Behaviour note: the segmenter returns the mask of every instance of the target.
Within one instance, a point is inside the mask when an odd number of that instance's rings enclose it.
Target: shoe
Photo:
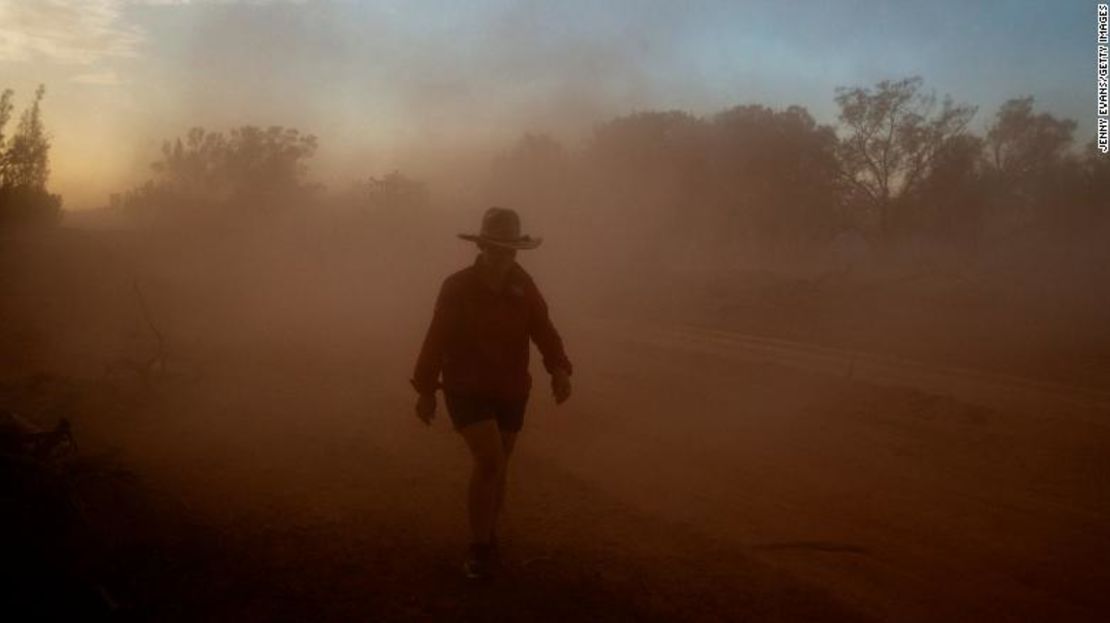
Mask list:
[[[473,543],[470,547],[468,554],[463,566],[465,575],[469,579],[475,580],[487,578],[491,576],[493,571],[494,553],[494,546],[490,544]]]

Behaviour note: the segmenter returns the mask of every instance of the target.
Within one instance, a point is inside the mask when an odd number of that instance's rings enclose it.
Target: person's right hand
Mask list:
[[[557,404],[562,404],[571,396],[571,386],[569,378],[569,374],[565,371],[560,369],[555,371],[552,375],[552,390]]]
[[[420,394],[416,402],[415,411],[417,417],[427,425],[431,424],[435,414],[436,406],[436,398],[434,393]]]

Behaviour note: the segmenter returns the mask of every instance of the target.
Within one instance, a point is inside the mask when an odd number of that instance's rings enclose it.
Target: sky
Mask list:
[[[1038,109],[1078,121],[1077,143],[1088,143],[1095,129],[1095,3],[1070,0],[987,2],[771,1],[564,0],[560,2],[299,0],[0,0],[0,88],[14,89],[17,115],[39,84],[45,84],[44,121],[53,138],[51,189],[64,195],[66,209],[91,208],[146,178],[162,142],[196,126],[222,131],[241,124],[288,126],[319,136],[320,148],[312,163],[314,177],[333,187],[398,168],[418,178],[507,146],[524,131],[549,132],[572,147],[585,140],[594,124],[635,110],[680,109],[702,116],[739,104],[804,105],[821,123],[836,123],[835,88],[919,75],[928,89],[978,107],[972,129],[982,132],[1001,103],[1013,97],[1033,95]]]

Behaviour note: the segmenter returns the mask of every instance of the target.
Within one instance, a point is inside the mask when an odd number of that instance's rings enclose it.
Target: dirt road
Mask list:
[[[568,321],[564,331],[578,364],[573,401],[556,409],[537,368],[532,404],[512,469],[509,509],[502,530],[509,574],[491,586],[469,587],[459,579],[458,564],[465,538],[463,500],[468,458],[443,414],[430,430],[412,418],[407,360],[390,355],[412,345],[410,335],[385,336],[365,349],[231,344],[199,381],[169,383],[137,408],[111,419],[110,396],[86,405],[92,447],[118,448],[179,536],[152,534],[141,540],[159,555],[137,555],[146,573],[125,592],[151,618],[459,620],[1097,620],[1108,604],[1101,590],[1110,577],[1098,564],[1110,555],[1110,496],[1105,483],[1108,431],[1097,412],[1074,405],[1006,411],[952,398],[744,356],[737,344],[711,350],[690,337],[615,335],[589,323]]]
[[[575,456],[574,473],[657,515],[695,525],[705,532],[746,546],[757,555],[825,588],[868,613],[891,620],[1096,620],[1107,604],[1101,590],[1110,579],[1100,562],[1110,553],[1110,496],[1101,475],[1109,465],[1110,420],[1101,398],[990,375],[972,375],[878,357],[856,357],[855,371],[833,351],[677,328],[626,328],[595,321],[579,323],[593,377],[577,404],[581,417],[540,419],[538,426],[552,456]],[[899,387],[916,383],[929,391]]]
[[[572,472],[588,465],[576,448],[539,443],[543,424],[587,423],[590,385],[584,381],[582,405],[552,413],[550,397],[537,391],[533,424],[514,462],[509,508],[501,531],[508,572],[490,585],[471,586],[461,578],[460,563],[466,541],[464,497],[469,458],[442,415],[430,429],[413,418],[406,363],[372,353],[353,357],[325,349],[313,352],[243,344],[229,348],[200,381],[167,383],[133,409],[113,411],[111,394],[86,403],[82,435],[89,450],[118,449],[118,459],[137,474],[140,490],[156,506],[129,511],[92,493],[86,502],[99,522],[126,523],[132,533],[121,537],[120,601],[143,618],[162,620],[615,620],[867,620],[866,616],[821,589],[753,558],[747,545],[713,535],[685,521],[668,519],[640,508]],[[376,353],[393,351],[384,341]]]

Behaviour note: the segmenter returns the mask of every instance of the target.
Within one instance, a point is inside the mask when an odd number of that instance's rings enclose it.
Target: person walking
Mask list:
[[[517,251],[537,248],[543,240],[521,234],[520,218],[514,210],[493,206],[484,213],[479,234],[459,234],[460,238],[477,243],[479,252],[473,264],[448,276],[442,283],[410,383],[418,393],[415,411],[418,418],[429,426],[436,412],[436,390],[442,389],[445,405],[455,430],[464,438],[473,459],[468,491],[468,512],[471,541],[464,564],[465,575],[473,580],[491,575],[497,556],[496,523],[504,502],[508,460],[522,425],[532,383],[528,369],[531,338],[543,356],[543,367],[550,375],[554,400],[560,405],[570,397],[572,366],[565,352],[563,343],[549,316],[548,307],[533,279],[515,260]]]

